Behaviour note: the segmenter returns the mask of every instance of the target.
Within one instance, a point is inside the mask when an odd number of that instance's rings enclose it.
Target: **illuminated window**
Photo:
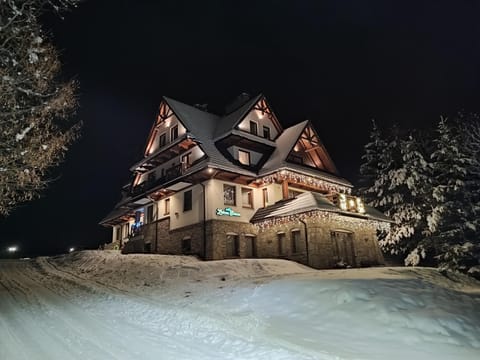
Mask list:
[[[238,159],[241,164],[249,166],[250,164],[250,153],[246,151],[240,150],[238,150]]]
[[[250,133],[254,135],[258,135],[258,126],[256,122],[252,121],[250,121]]]
[[[165,198],[164,209],[164,215],[166,215],[170,214],[170,200],[168,197],[166,200]]]
[[[235,206],[236,204],[236,187],[231,185],[224,185],[223,187],[224,201],[224,205],[231,205]]]
[[[243,188],[241,189],[242,195],[242,206],[244,207],[253,208],[253,189]]]
[[[159,147],[162,147],[166,145],[166,133],[164,133],[159,136]]]
[[[175,126],[171,128],[171,140],[172,142],[176,139],[178,138],[178,127],[176,124]]]
[[[184,202],[183,211],[187,211],[192,210],[192,190],[189,190],[184,192]]]
[[[263,126],[263,137],[270,140],[270,128],[267,126]]]
[[[301,247],[301,243],[300,232],[299,230],[292,230],[291,235],[291,237],[292,253],[296,253],[300,251]]]

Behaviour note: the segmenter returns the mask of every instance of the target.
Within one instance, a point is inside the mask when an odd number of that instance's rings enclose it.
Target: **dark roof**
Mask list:
[[[254,172],[245,169],[233,163],[220,153],[213,140],[213,134],[220,117],[214,114],[209,113],[189,105],[164,97],[165,100],[177,116],[179,120],[186,128],[188,133],[200,143],[200,146],[209,159],[208,164],[212,165],[212,167],[220,168],[223,170],[235,172],[245,175],[252,176],[257,176]],[[189,169],[193,172],[194,169]]]
[[[231,113],[224,116],[218,121],[217,127],[214,134],[214,138],[217,139],[227,134],[237,126],[239,122],[243,119],[257,102],[261,99],[263,95],[259,94],[248,101],[243,105],[239,108]]]
[[[294,198],[280,201],[272,205],[257,210],[250,221],[254,223],[269,219],[279,218],[291,215],[303,213],[311,211],[317,211],[334,212],[342,215],[355,216],[361,218],[389,222],[393,221],[380,212],[370,207],[365,206],[366,213],[362,214],[354,213],[341,210],[326,197],[320,193],[310,192],[304,192]]]

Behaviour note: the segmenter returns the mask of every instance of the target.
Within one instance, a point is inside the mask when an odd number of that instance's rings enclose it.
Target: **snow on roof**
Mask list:
[[[320,193],[310,192],[305,192],[298,195],[294,198],[279,201],[272,205],[257,210],[251,220],[252,223],[258,222],[270,218],[283,217],[296,214],[303,213],[310,211],[320,211],[333,212],[349,216],[356,216],[362,218],[368,218],[380,221],[392,222],[393,221],[380,212],[369,206],[365,206],[366,212],[363,214],[353,213],[341,210],[326,197]]]
[[[261,99],[263,95],[259,94],[248,101],[238,109],[222,117],[218,123],[214,136],[215,140],[216,139],[224,135],[225,135],[235,128],[238,123],[242,120],[256,103]]]

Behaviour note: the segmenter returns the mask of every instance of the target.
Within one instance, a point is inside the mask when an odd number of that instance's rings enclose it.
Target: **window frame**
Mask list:
[[[193,207],[193,193],[191,189],[190,190],[184,191],[183,196],[184,196],[183,203],[183,212],[191,211]]]
[[[258,136],[258,123],[256,121],[252,120],[250,120],[249,125],[250,134],[257,136]],[[253,130],[254,128],[254,132]]]
[[[254,206],[254,200],[253,193],[253,189],[252,189],[245,187],[241,187],[241,191],[242,207],[245,208],[253,208]],[[244,193],[248,193],[247,197],[248,199],[248,204],[244,203],[244,199],[243,197]]]
[[[223,201],[224,205],[231,206],[236,206],[236,186],[234,185],[227,184],[223,184]],[[226,199],[227,199],[225,195],[226,189],[227,188],[233,188],[233,203],[227,202]]]
[[[178,125],[174,125],[170,130],[170,134],[171,142],[172,142],[178,138],[179,137],[178,130]],[[174,138],[173,134],[174,136],[174,132],[175,130],[175,135],[176,135]]]
[[[164,215],[169,215],[170,213],[170,198],[166,198],[164,202]]]
[[[166,135],[167,136],[166,132],[162,132],[164,133],[159,134],[159,148],[161,148],[167,145],[167,139]],[[164,140],[162,145],[162,139]]]
[[[239,149],[238,150],[238,160],[240,163],[241,164],[245,166],[251,166],[251,161],[250,152],[245,150]],[[248,164],[246,164],[240,161],[240,154],[241,152],[247,154],[248,162]]]
[[[269,126],[263,125],[263,137],[266,139],[271,140],[271,130]],[[268,136],[265,136],[267,132]]]

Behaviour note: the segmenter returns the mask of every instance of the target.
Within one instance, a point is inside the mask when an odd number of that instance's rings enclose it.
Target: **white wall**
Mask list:
[[[158,126],[153,145],[149,150],[150,154],[154,152],[159,149],[159,138],[161,134],[166,133],[166,146],[172,142],[170,130],[172,128],[176,125],[178,126],[178,137],[183,136],[186,132],[185,127],[179,122],[177,117],[174,115],[167,119]]]
[[[257,124],[258,132],[258,136],[263,137],[263,126],[268,126],[270,129],[270,140],[274,140],[278,134],[277,130],[273,123],[266,114],[262,117],[260,112],[256,110],[252,110],[239,124],[238,128],[243,131],[250,132],[250,121],[255,121]]]

